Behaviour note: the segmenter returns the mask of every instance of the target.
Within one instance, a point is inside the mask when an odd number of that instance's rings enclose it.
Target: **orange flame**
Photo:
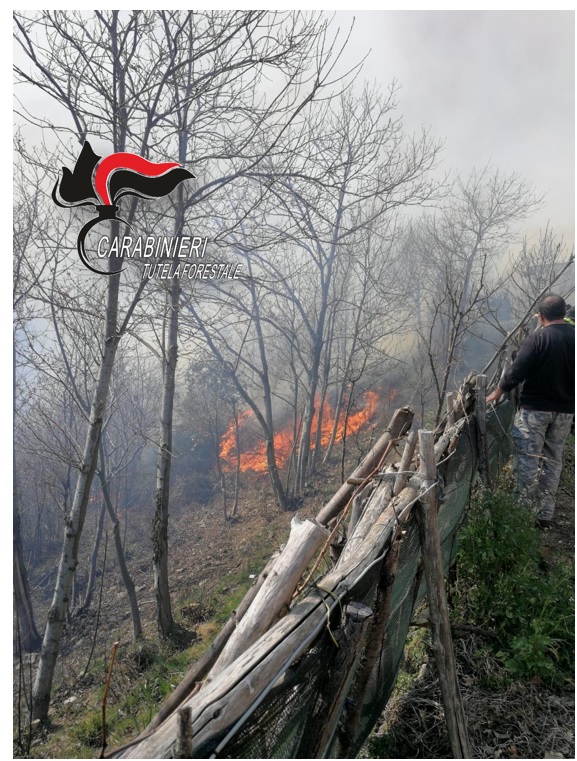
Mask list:
[[[240,472],[267,473],[266,441],[258,440],[251,445],[243,446],[240,455]],[[374,415],[378,402],[378,394],[373,391],[368,391],[363,394],[363,407],[356,412],[350,413],[346,422],[346,435],[348,436],[360,430]],[[233,420],[221,438],[219,454],[225,471],[234,471],[237,466],[236,424]],[[274,447],[277,466],[282,469],[287,464],[294,446],[292,424],[274,434]],[[334,408],[325,400],[320,440],[323,449],[329,445],[335,420]],[[254,418],[254,413],[249,409],[240,414],[238,420],[239,431],[241,431],[241,445],[243,438],[255,439],[255,435],[246,424]],[[317,399],[311,430],[311,448],[315,447],[318,428],[318,412],[321,400]],[[345,432],[345,410],[340,411],[336,432],[335,441],[341,441]]]

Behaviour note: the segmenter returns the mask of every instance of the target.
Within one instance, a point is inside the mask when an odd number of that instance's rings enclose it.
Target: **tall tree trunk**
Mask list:
[[[78,561],[78,549],[93,478],[97,464],[100,438],[116,354],[120,339],[145,285],[143,280],[128,310],[122,328],[118,327],[118,304],[119,298],[121,258],[109,257],[108,264],[106,314],[101,361],[91,403],[85,442],[79,466],[79,471],[71,508],[65,519],[65,533],[52,603],[50,608],[32,694],[32,717],[43,722],[47,719],[55,668],[61,640],[63,627],[70,600],[71,587]],[[114,152],[125,151],[128,119],[124,86],[125,69],[120,60],[118,41],[118,11],[114,11],[109,29],[111,50],[113,62],[113,97],[115,101],[112,119],[113,143]],[[118,220],[112,220],[110,226],[111,239],[118,238],[120,228]],[[135,211],[135,201],[128,216],[130,222]]]
[[[323,461],[323,464],[327,462],[331,457],[337,434],[341,408],[344,396],[346,385],[346,376],[339,385],[334,411],[334,419],[329,442],[326,451]]]
[[[13,585],[17,620],[20,632],[15,642],[14,652],[18,652],[21,648],[26,652],[32,652],[39,649],[41,642],[41,638],[36,628],[30,596],[27,573],[23,557],[23,550],[21,532],[20,503],[16,470],[16,460],[13,443]],[[13,366],[12,370],[13,400],[16,400],[16,341],[13,337]],[[15,418],[16,409],[14,404],[13,412]]]
[[[322,374],[322,383],[319,407],[317,417],[317,426],[314,447],[310,461],[309,468],[309,474],[313,474],[321,457],[322,443],[322,430],[327,392],[329,383],[329,376],[331,367],[335,318],[335,313],[333,309],[330,317],[325,345]]]
[[[215,410],[215,424],[213,437],[214,451],[218,475],[221,486],[222,501],[223,507],[223,519],[226,523],[228,519],[228,513],[227,508],[228,504],[227,493],[227,488],[225,472],[223,471],[220,453],[219,438],[219,427],[218,404]],[[232,409],[235,415],[235,422],[236,420],[236,410]]]
[[[168,577],[168,529],[170,477],[172,454],[172,427],[176,369],[178,348],[178,321],[180,290],[179,280],[175,278],[171,281],[167,344],[164,353],[165,360],[164,364],[163,397],[161,423],[161,435],[157,465],[155,509],[152,526],[153,566],[158,636],[164,640],[174,631],[175,625],[172,613]]]
[[[342,440],[343,442],[341,460],[341,481],[345,482],[345,470],[346,448],[347,430],[348,420],[353,399],[354,386],[355,382],[353,381],[350,386],[350,390],[347,401],[343,423],[343,429]]]
[[[136,595],[135,586],[128,569],[122,539],[120,532],[120,525],[117,514],[112,502],[108,482],[105,476],[104,468],[105,468],[104,448],[101,446],[101,468],[98,473],[103,495],[104,503],[110,519],[113,525],[113,535],[119,568],[129,601],[133,630],[133,643],[142,638],[142,628],[139,610]]]
[[[319,407],[317,415],[317,424],[315,438],[314,447],[310,461],[309,473],[312,474],[315,470],[320,458],[322,446],[322,431],[328,385],[328,368],[324,369],[320,396]]]
[[[286,469],[286,490],[288,491],[293,467],[295,471],[295,479],[292,492],[293,496],[296,490],[297,444],[300,434],[300,419],[298,406],[299,400],[299,381],[298,374],[295,367],[293,352],[291,350],[291,360],[289,364],[292,373],[293,381],[292,419],[292,443],[291,450]]]
[[[316,328],[314,332],[311,363],[311,367],[308,373],[309,386],[299,446],[299,455],[297,469],[297,492],[303,493],[309,468],[312,423],[314,417],[316,393],[319,381],[319,372],[325,336],[325,326],[329,304],[329,296],[335,259],[337,253],[343,210],[345,179],[341,187],[329,255],[321,273],[321,304]]]
[[[458,336],[461,325],[461,320],[459,319],[451,325],[451,333],[443,370],[442,378],[440,387],[438,391],[437,407],[435,421],[435,427],[439,424],[444,408],[447,389],[450,375],[453,365],[457,343]]]
[[[322,349],[322,332],[319,330],[315,339],[311,368],[308,374],[309,385],[299,444],[299,453],[297,467],[297,477],[296,481],[297,493],[302,494],[305,487],[308,473],[311,442],[311,433],[315,410],[316,395],[319,379],[319,372]],[[319,326],[324,324],[324,315],[325,309],[322,309],[319,321]]]
[[[286,499],[278,470],[274,442],[274,422],[272,398],[267,356],[261,321],[259,302],[252,278],[252,268],[249,258],[248,263],[248,272],[251,279],[249,283],[253,304],[253,320],[257,334],[261,367],[260,377],[262,384],[263,401],[265,410],[266,432],[265,436],[266,444],[266,453],[268,472],[277,503],[281,509],[287,509]]]
[[[13,509],[13,581],[16,611],[20,633],[19,642],[15,641],[15,651],[18,651],[20,646],[26,652],[32,652],[39,649],[42,640],[35,625],[29,589],[27,574],[23,558],[23,550],[22,546],[19,505],[16,480],[14,484]]]
[[[103,531],[106,508],[103,500],[101,506],[97,528],[97,532],[91,558],[89,574],[84,597],[82,604],[78,610],[78,614],[82,613],[90,607],[92,599],[95,583],[98,552]]]
[[[233,411],[234,413],[235,429],[236,461],[234,480],[234,498],[231,516],[233,518],[237,516],[239,498],[240,478],[241,453],[239,433],[239,422],[238,413],[235,403]]]
[[[326,463],[331,456],[335,441],[337,432],[341,408],[345,394],[346,386],[351,374],[352,363],[355,356],[359,337],[361,317],[368,289],[364,288],[361,300],[358,306],[356,314],[354,328],[352,332],[352,344],[347,356],[347,341],[345,337],[344,343],[345,365],[342,382],[339,387],[334,413],[335,417],[330,439],[323,462]],[[347,400],[347,410],[348,408],[349,400]],[[350,395],[352,397],[352,386]]]
[[[33,718],[43,721],[47,719],[53,679],[65,619],[69,604],[73,577],[78,563],[78,549],[93,478],[98,458],[98,447],[116,353],[120,338],[117,323],[120,275],[112,275],[108,280],[105,335],[102,358],[91,404],[87,432],[71,508],[65,520],[65,533],[53,598],[49,613],[33,689]],[[120,262],[112,256],[109,260],[109,272],[118,272]],[[111,222],[112,238],[118,236],[118,222]]]

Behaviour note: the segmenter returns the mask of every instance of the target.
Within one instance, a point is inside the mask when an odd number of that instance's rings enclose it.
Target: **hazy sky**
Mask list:
[[[432,137],[445,141],[442,159],[442,170],[457,169],[465,176],[474,168],[481,168],[489,162],[507,172],[516,172],[534,185],[537,191],[547,194],[542,208],[527,224],[527,231],[535,235],[549,220],[556,233],[563,234],[569,247],[574,241],[575,194],[574,189],[575,159],[575,68],[574,57],[575,15],[572,10],[554,11],[452,11],[337,11],[333,23],[344,32],[355,18],[355,24],[345,57],[346,61],[356,62],[371,50],[360,77],[386,86],[395,78],[400,85],[398,110],[408,131],[428,128]],[[25,93],[29,103],[43,100],[37,91],[30,89]]]
[[[382,11],[337,12],[335,22],[347,28],[354,15],[356,20],[351,39],[351,50],[358,54],[372,49],[361,76],[384,85],[396,78],[402,86],[399,95],[399,111],[408,130],[430,127],[432,136],[445,140],[443,168],[455,168],[466,176],[473,167],[482,167],[489,162],[508,172],[516,172],[547,194],[542,210],[527,225],[536,231],[550,220],[555,231],[563,234],[567,243],[573,246],[575,207],[574,181],[575,167],[575,76],[574,45],[575,19],[572,11]]]

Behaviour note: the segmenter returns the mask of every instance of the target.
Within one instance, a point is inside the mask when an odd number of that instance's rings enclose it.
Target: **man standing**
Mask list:
[[[532,501],[540,527],[549,527],[555,508],[555,497],[560,477],[564,444],[570,431],[575,410],[574,396],[575,384],[575,328],[565,321],[566,304],[560,296],[549,294],[538,305],[538,318],[542,329],[530,334],[523,342],[513,363],[503,375],[497,388],[487,397],[486,402],[495,401],[522,382],[520,406],[515,418],[512,434],[518,491],[527,499]]]

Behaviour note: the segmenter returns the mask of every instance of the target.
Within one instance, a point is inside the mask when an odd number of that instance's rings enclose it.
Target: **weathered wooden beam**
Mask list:
[[[398,495],[405,486],[409,478],[409,468],[411,464],[415,450],[417,441],[417,430],[413,427],[409,433],[401,459],[399,467],[399,473],[396,478],[394,483],[393,494]]]
[[[359,553],[345,561],[341,559],[335,568],[322,579],[317,590],[308,596],[280,620],[222,672],[186,702],[192,708],[193,752],[210,738],[229,728],[250,714],[258,700],[262,700],[280,676],[301,654],[320,633],[327,624],[327,607],[338,605],[337,601],[374,562],[382,554],[396,521],[395,511],[392,502],[376,520],[359,548]],[[176,720],[173,713],[154,733],[123,753],[124,758],[165,758],[173,751],[176,733]],[[418,495],[415,489],[406,488],[395,501],[398,512]]]
[[[409,429],[414,416],[414,411],[408,407],[403,407],[395,411],[386,431],[378,440],[359,466],[354,471],[348,479],[365,479],[377,466],[389,446]],[[351,483],[345,482],[327,504],[321,509],[316,518],[318,523],[325,525],[343,509],[358,486],[356,480]]]
[[[209,680],[212,680],[249,647],[280,618],[288,612],[290,601],[301,577],[312,559],[329,537],[329,531],[311,520],[301,521],[297,518],[293,518],[289,538],[271,571],[255,597],[250,607],[227,642],[220,656],[210,672]]]
[[[357,493],[353,499],[353,503],[349,522],[347,529],[347,535],[348,537],[352,536],[354,530],[362,515],[365,506],[371,494],[374,490],[376,486],[375,481],[369,481],[361,491]]]
[[[445,431],[438,439],[434,447],[436,461],[438,462],[445,457],[447,453],[457,441],[462,431],[467,424],[467,417],[465,416],[458,419],[456,423]]]
[[[191,711],[190,707],[185,707],[177,710],[177,735],[174,753],[174,758],[185,759],[190,759],[192,756],[192,738]]]
[[[426,582],[433,649],[438,670],[441,694],[450,742],[454,758],[467,759],[472,758],[466,720],[458,682],[451,635],[442,561],[440,538],[437,517],[437,500],[435,483],[437,478],[434,443],[434,434],[420,429],[419,434],[420,464],[422,479],[422,496],[417,506],[416,513],[421,543],[422,558]]]
[[[243,618],[275,564],[279,553],[274,553],[259,576],[248,590],[245,596],[210,646],[189,670],[179,685],[160,707],[158,712],[137,740],[143,739],[163,723],[193,692],[207,675],[215,663],[230,637]]]
[[[376,519],[388,505],[392,497],[393,486],[391,480],[380,484],[371,495],[365,508],[351,535],[349,536],[340,557],[345,560],[357,552],[359,547]]]

